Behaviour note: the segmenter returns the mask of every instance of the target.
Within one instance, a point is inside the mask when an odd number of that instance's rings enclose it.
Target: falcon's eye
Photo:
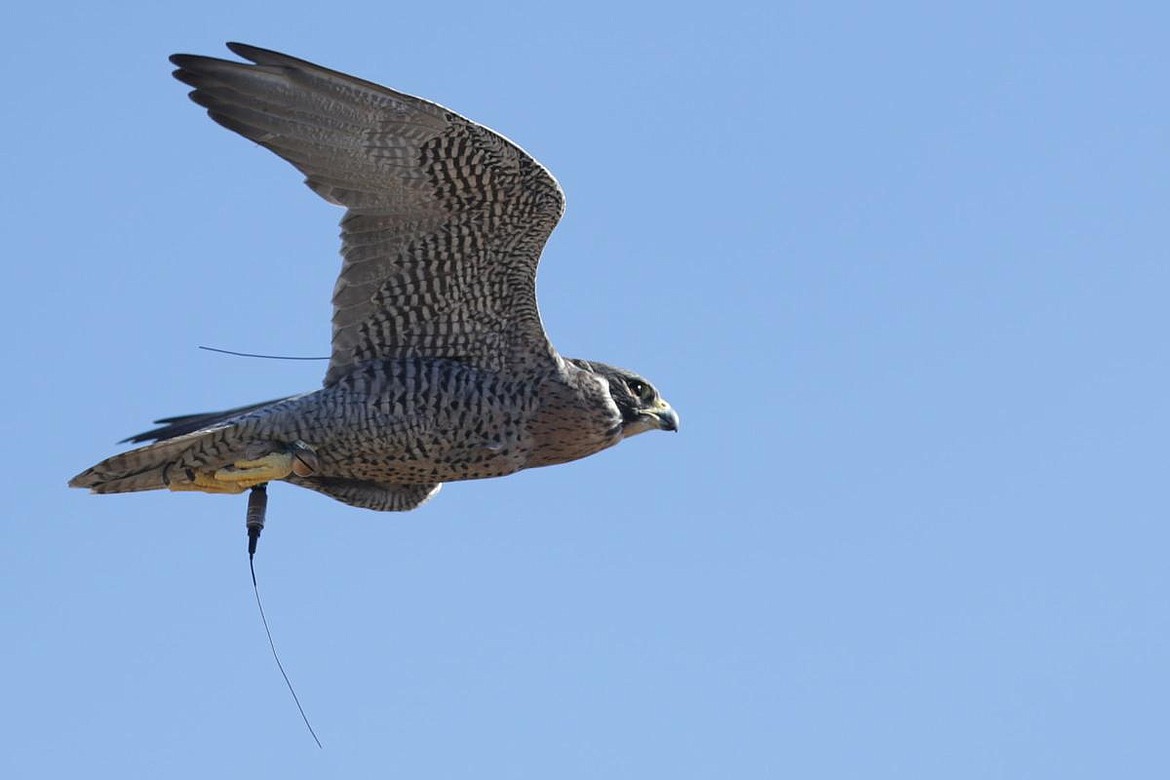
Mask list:
[[[647,402],[652,401],[654,396],[654,391],[647,383],[635,379],[627,380],[627,386],[632,393],[641,400]]]

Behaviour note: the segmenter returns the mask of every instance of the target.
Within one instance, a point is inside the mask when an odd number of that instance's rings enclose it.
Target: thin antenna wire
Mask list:
[[[240,352],[200,345],[199,344],[198,349],[236,356],[256,358],[284,360],[299,360],[303,361],[324,360],[329,360],[330,357],[280,356]]]
[[[279,658],[263,607],[258,588],[254,565],[254,556],[259,536],[263,527],[267,501],[266,482],[252,488],[249,498],[247,514],[249,565],[256,601],[273,657],[290,693],[307,728],[320,750],[323,746],[311,725],[287,674]]]
[[[253,556],[249,555],[249,562],[256,600],[273,656],[280,672],[304,722],[319,749],[323,749],[323,746],[316,734],[309,721],[277,653],[263,608],[257,586],[253,562]]]

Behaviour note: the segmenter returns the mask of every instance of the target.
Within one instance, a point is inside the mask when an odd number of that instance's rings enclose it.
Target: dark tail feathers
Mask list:
[[[216,412],[190,414],[155,420],[154,423],[161,426],[123,439],[120,443],[136,443],[167,440],[204,428],[243,414],[287,400],[283,398]]]

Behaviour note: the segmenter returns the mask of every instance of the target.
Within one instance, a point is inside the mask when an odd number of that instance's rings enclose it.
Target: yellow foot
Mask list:
[[[303,442],[298,441],[283,451],[274,452],[257,458],[240,460],[230,465],[211,471],[187,469],[184,475],[187,479],[173,479],[167,484],[171,491],[195,491],[222,494],[237,494],[257,485],[271,481],[284,479],[294,473],[300,476],[307,476],[315,470],[317,464],[315,451]]]
[[[229,492],[239,492],[265,482],[283,479],[293,472],[293,456],[291,452],[277,452],[252,460],[241,460],[215,471],[214,478],[217,482],[228,484],[238,488]]]

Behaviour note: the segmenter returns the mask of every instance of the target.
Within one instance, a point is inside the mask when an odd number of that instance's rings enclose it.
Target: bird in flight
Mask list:
[[[635,373],[596,361],[561,357],[544,333],[534,293],[538,257],[564,209],[563,192],[549,171],[508,139],[437,104],[276,52],[231,42],[228,48],[246,62],[183,54],[171,56],[175,78],[193,88],[189,96],[219,124],[276,153],[303,173],[312,191],[342,207],[342,268],[334,289],[331,356],[321,390],[219,412],[171,417],[127,442],[154,442],[104,460],[70,479],[70,486],[107,494],[162,489],[234,494],[277,479],[316,491],[351,505],[385,511],[412,510],[434,495],[444,482],[503,476],[528,468],[564,463],[590,455],[647,430],[677,431],[680,419],[650,382]]]

